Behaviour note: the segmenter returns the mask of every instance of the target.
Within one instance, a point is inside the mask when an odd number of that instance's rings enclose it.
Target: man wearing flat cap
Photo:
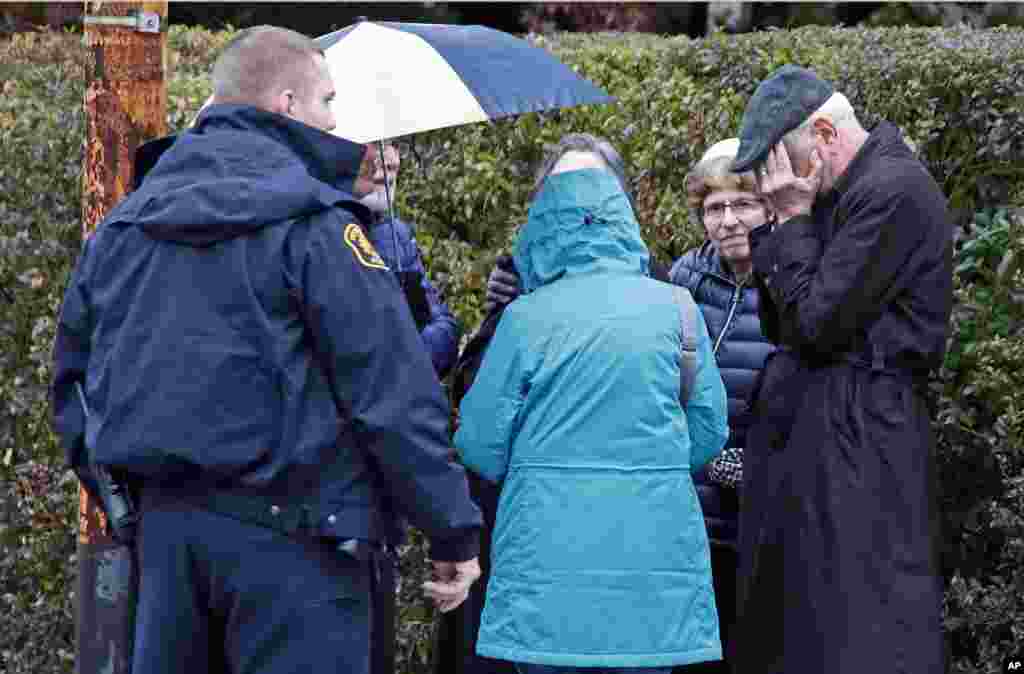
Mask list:
[[[787,64],[762,81],[746,107],[734,171],[755,170],[760,190],[774,202],[778,222],[753,230],[750,237],[764,332],[780,348],[766,365],[755,401],[755,425],[748,432],[740,531],[736,658],[738,674],[903,672],[939,674],[943,673],[942,589],[938,566],[933,441],[924,391],[929,375],[942,363],[952,303],[952,221],[940,188],[891,123],[881,122],[866,132],[846,98],[809,70]]]

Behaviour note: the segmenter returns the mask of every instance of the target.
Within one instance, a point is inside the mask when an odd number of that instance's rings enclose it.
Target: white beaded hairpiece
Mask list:
[[[711,146],[704,154],[698,163],[702,163],[714,159],[721,157],[735,158],[739,148],[740,142],[738,138],[729,138],[718,142]]]

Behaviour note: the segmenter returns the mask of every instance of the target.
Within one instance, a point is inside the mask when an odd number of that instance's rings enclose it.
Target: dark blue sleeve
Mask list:
[[[85,446],[86,418],[76,390],[77,385],[86,387],[86,373],[90,356],[92,321],[84,270],[87,266],[90,247],[87,243],[68,282],[58,320],[52,354],[53,366],[53,378],[51,386],[51,409],[53,426],[64,453],[67,466],[75,472],[90,493],[95,496],[96,492],[93,480],[87,468],[88,458]]]
[[[458,341],[461,332],[455,318],[437,290],[430,281],[423,263],[419,248],[414,238],[410,236],[409,240],[413,258],[413,269],[421,274],[421,285],[426,295],[430,310],[430,322],[421,330],[421,337],[430,355],[435,371],[439,378],[443,378],[453,366],[457,358]]]
[[[480,512],[470,498],[464,469],[448,459],[449,407],[433,367],[423,347],[405,299],[393,275],[352,216],[343,211],[329,211],[313,220],[303,263],[301,291],[313,340],[328,362],[328,377],[338,399],[347,406],[355,431],[366,451],[373,455],[394,500],[405,516],[431,540],[431,555],[436,560],[461,561],[478,555],[478,530],[482,523]]]
[[[455,364],[461,331],[455,318],[428,277],[419,247],[414,235],[412,226],[399,219],[379,223],[369,234],[387,264],[395,272],[396,260],[400,251],[403,271],[417,273],[429,308],[429,321],[422,327],[421,334],[424,346],[428,352],[438,377],[443,378]],[[394,241],[397,237],[399,247],[396,252]]]

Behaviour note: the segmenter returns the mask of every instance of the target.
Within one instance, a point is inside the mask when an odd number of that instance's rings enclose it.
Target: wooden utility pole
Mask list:
[[[125,196],[132,185],[134,152],[141,143],[166,133],[166,93],[165,78],[167,2],[116,2],[86,1],[83,31],[88,49],[85,98],[86,138],[83,179],[83,238],[87,238],[111,208]],[[76,667],[78,674],[127,674],[130,670],[135,608],[135,574],[131,551],[115,542],[105,531],[104,515],[84,490],[80,488],[78,564]]]

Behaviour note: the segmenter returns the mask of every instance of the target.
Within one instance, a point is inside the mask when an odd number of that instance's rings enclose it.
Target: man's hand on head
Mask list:
[[[823,162],[817,149],[812,150],[809,158],[811,169],[807,177],[800,177],[795,174],[788,154],[783,143],[779,142],[769,153],[767,160],[756,172],[759,191],[772,201],[780,224],[798,215],[809,215],[821,184],[823,172]]]

